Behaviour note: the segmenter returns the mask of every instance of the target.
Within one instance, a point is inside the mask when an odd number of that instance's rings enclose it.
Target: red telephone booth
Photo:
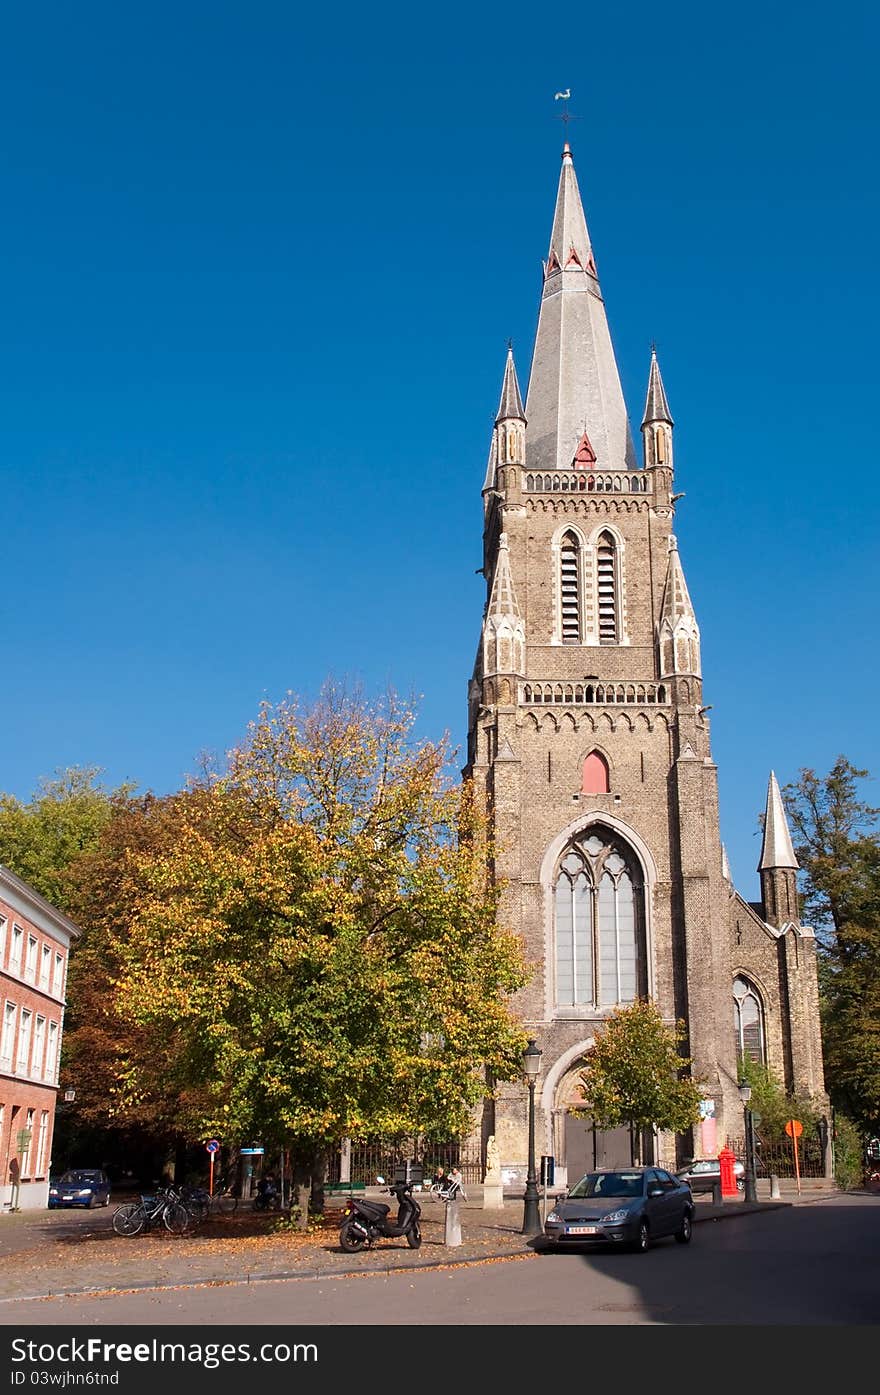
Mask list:
[[[735,1157],[733,1151],[726,1147],[719,1152],[720,1177],[721,1193],[723,1197],[737,1197],[737,1189],[734,1169]]]

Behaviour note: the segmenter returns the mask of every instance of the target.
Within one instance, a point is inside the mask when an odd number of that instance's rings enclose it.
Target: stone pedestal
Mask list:
[[[445,1228],[444,1244],[448,1247],[461,1246],[462,1240],[459,1201],[453,1200],[446,1203]]]

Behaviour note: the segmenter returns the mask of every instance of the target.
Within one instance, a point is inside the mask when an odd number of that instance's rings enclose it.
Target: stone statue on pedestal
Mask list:
[[[503,1206],[503,1183],[501,1169],[500,1155],[495,1135],[491,1135],[487,1141],[486,1156],[486,1169],[484,1177],[483,1196],[483,1208],[496,1209]]]

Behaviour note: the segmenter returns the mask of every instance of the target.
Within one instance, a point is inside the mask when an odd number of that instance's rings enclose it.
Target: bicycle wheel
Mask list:
[[[166,1205],[163,1214],[163,1220],[166,1227],[172,1234],[181,1235],[190,1228],[192,1218],[184,1205],[179,1202],[171,1202]]]
[[[116,1234],[127,1237],[132,1237],[138,1234],[144,1229],[146,1218],[143,1206],[138,1203],[128,1203],[118,1207],[114,1213],[112,1221],[113,1230]]]

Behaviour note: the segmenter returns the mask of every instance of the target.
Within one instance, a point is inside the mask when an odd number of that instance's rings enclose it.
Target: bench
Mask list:
[[[356,1193],[363,1193],[367,1185],[363,1182],[326,1182],[322,1185],[325,1196],[346,1196]]]

